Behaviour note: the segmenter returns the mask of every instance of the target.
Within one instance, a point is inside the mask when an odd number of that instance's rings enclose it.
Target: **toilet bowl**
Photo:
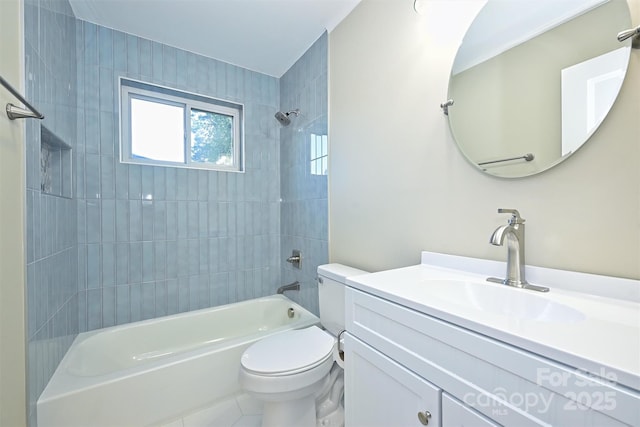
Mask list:
[[[257,342],[244,352],[241,359],[240,384],[247,393],[264,402],[263,417],[263,426],[277,427],[296,426],[316,426],[316,409],[315,402],[318,394],[326,385],[326,380],[334,362],[333,357],[334,337],[316,326],[308,328],[281,333]]]
[[[338,334],[344,329],[344,287],[347,277],[367,272],[338,264],[329,264],[318,267],[318,286],[321,323],[326,329],[316,326],[298,330],[286,331],[263,339],[250,346],[242,355],[239,378],[241,387],[249,394],[263,402],[262,427],[316,427],[317,424],[329,427],[340,427],[344,425],[343,410],[341,403],[344,383],[342,368],[338,366],[335,359]]]

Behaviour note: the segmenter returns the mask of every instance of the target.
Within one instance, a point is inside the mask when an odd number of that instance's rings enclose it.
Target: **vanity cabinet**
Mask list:
[[[533,426],[640,426],[640,393],[615,383],[587,375],[580,370],[505,343],[385,299],[353,288],[346,289],[345,379],[345,427],[374,426],[419,426],[423,425],[448,427]]]

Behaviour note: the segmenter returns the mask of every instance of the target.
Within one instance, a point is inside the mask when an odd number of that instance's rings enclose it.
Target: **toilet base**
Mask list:
[[[277,401],[265,401],[263,410],[262,427],[316,427],[316,412],[315,397],[310,395],[299,399],[279,402]]]
[[[341,403],[334,411],[321,418],[318,418],[316,422],[316,427],[344,427],[344,409]]]
[[[300,389],[277,393],[264,393],[248,390],[244,390],[250,395],[263,402],[263,408],[262,427],[316,427],[316,396],[328,379],[324,377],[313,383]]]
[[[319,393],[316,404],[317,427],[344,427],[344,372],[342,367],[334,363],[331,370],[330,375],[321,393]]]

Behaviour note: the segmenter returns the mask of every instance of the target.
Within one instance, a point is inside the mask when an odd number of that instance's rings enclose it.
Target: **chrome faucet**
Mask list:
[[[507,224],[496,229],[491,236],[490,243],[496,246],[503,246],[506,238],[507,248],[507,270],[505,279],[500,279],[491,277],[486,280],[491,282],[500,283],[510,286],[534,290],[542,292],[547,292],[549,288],[533,285],[528,283],[525,278],[525,229],[524,224],[525,220],[521,217],[518,211],[514,209],[504,209],[500,208],[497,213],[509,213],[512,215]]]

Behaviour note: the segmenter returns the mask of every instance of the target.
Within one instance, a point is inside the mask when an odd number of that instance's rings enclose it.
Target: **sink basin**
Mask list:
[[[559,322],[564,323],[579,322],[585,319],[585,315],[580,311],[564,304],[558,303],[548,298],[539,296],[534,291],[487,283],[461,280],[426,280],[424,283],[426,287],[425,291],[430,298],[434,298],[455,306],[518,319],[542,322]]]

